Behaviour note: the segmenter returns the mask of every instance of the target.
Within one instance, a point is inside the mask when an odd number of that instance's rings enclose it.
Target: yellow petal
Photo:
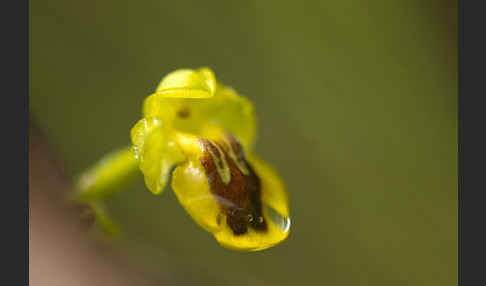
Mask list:
[[[217,85],[214,97],[208,98],[169,98],[155,94],[150,96],[144,101],[143,110],[143,116],[146,118],[156,118],[161,120],[168,128],[206,138],[215,137],[223,131],[229,132],[239,140],[245,148],[252,149],[255,140],[256,128],[256,116],[252,103],[247,99],[238,95],[232,88],[217,83]]]
[[[134,146],[135,156],[138,157],[140,152],[143,152],[144,143],[146,142],[147,137],[152,131],[154,129],[162,126],[162,121],[156,118],[144,118],[138,121],[135,125],[130,132],[130,136],[133,146]]]
[[[163,191],[167,183],[169,177],[170,171],[175,164],[182,162],[185,158],[178,146],[173,142],[171,133],[163,126],[162,122],[154,118],[140,120],[132,129],[131,133],[131,137],[139,162],[139,167],[144,175],[145,184],[153,194],[159,194]]]
[[[207,68],[202,68],[197,70],[185,69],[180,69],[170,73],[164,77],[157,87],[155,94],[165,97],[186,98],[208,98],[214,96],[215,88],[215,80],[213,72]]]
[[[190,161],[182,165],[177,167],[173,173],[171,186],[179,201],[184,208],[198,224],[206,230],[206,231],[213,232],[217,231],[221,226],[218,222],[218,217],[220,213],[218,202],[213,197],[209,189],[206,176],[202,167],[198,161]]]
[[[222,229],[222,230],[213,234],[220,245],[226,248],[241,251],[258,251],[263,250],[269,248],[278,244],[287,238],[289,234],[288,227],[286,231],[282,231],[280,227],[273,223],[269,223],[267,233],[259,233],[251,229],[249,230],[248,234],[240,236],[235,236],[228,227]]]

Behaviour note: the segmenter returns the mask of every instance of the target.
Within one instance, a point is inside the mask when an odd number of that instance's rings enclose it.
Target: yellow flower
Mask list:
[[[88,173],[88,179],[84,178],[84,186],[79,188],[78,193],[87,198],[90,193],[109,194],[102,186],[107,185],[112,186],[124,176],[118,174],[118,170],[122,173],[131,173],[133,169],[129,167],[137,164],[144,177],[147,188],[155,194],[160,194],[167,185],[170,173],[173,169],[171,186],[181,204],[198,224],[213,235],[222,246],[236,250],[253,251],[265,249],[279,243],[288,236],[290,223],[288,201],[283,182],[275,171],[261,159],[252,153],[256,130],[256,123],[254,110],[250,101],[240,96],[232,89],[216,81],[213,72],[206,67],[197,70],[183,69],[174,71],[163,78],[155,92],[146,99],[143,105],[143,118],[135,124],[131,131],[131,139],[133,146],[133,158],[117,160],[109,156],[106,165]],[[130,157],[131,151],[125,150],[115,157]],[[100,170],[109,169],[111,161],[117,170]],[[105,174],[100,177],[92,174]]]

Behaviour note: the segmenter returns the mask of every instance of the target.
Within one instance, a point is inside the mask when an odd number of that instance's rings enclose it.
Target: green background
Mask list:
[[[457,285],[457,22],[455,1],[218,1],[53,1],[30,2],[30,108],[34,117],[47,134],[68,174],[73,176],[88,167],[106,152],[129,143],[129,130],[140,117],[142,100],[154,90],[162,76],[177,68],[211,66],[219,80],[231,86],[254,102],[259,121],[257,152],[274,166],[285,180],[291,203],[292,228],[289,238],[276,247],[258,253],[238,253],[221,248],[209,233],[196,226],[170,191],[155,197],[141,183],[119,194],[108,203],[128,234],[119,243],[124,255],[149,277],[178,284],[217,285],[296,285],[300,283],[326,285]]]

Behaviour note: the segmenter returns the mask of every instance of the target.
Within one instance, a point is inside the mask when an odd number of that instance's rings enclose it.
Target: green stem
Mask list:
[[[72,199],[87,203],[103,200],[113,194],[126,188],[126,186],[134,182],[141,174],[138,167],[138,162],[130,145],[113,152],[105,156],[92,167],[82,173],[80,177],[76,180]]]

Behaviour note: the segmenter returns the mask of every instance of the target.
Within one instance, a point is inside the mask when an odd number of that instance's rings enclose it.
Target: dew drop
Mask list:
[[[268,205],[264,205],[264,210],[270,220],[281,229],[281,231],[285,233],[289,231],[290,226],[291,222],[290,218],[282,215],[274,209]]]
[[[133,148],[135,159],[137,159],[138,161],[139,157],[139,148],[137,146],[133,146]]]

